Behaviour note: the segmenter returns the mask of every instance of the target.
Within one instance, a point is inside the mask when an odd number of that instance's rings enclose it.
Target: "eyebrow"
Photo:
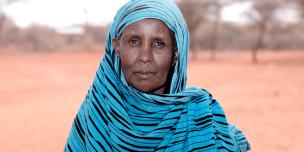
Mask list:
[[[131,32],[133,33],[128,33],[127,38],[125,35],[125,40],[132,38],[139,38],[143,36],[135,32]],[[155,35],[157,36],[153,37],[154,40],[158,40],[162,41],[166,43],[169,43],[165,41],[164,36],[162,33],[160,37],[160,35]],[[121,39],[123,37],[122,35]]]

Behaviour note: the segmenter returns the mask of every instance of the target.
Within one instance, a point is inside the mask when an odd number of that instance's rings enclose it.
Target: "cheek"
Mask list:
[[[131,54],[133,53],[129,53],[132,51],[124,51],[122,50],[119,56],[120,59],[123,72],[126,78],[129,78],[132,73],[132,68],[133,66],[136,62],[136,56],[134,55]]]
[[[133,62],[135,62],[136,59],[134,55],[132,55],[132,51],[125,49],[121,49],[123,50],[120,50],[119,58],[120,58],[121,63],[123,67],[127,67],[131,66]]]
[[[169,72],[171,68],[173,63],[172,60],[172,55],[167,55],[165,56],[160,57],[154,61],[156,62],[156,63],[160,71],[161,76],[165,77],[166,79],[166,77]]]

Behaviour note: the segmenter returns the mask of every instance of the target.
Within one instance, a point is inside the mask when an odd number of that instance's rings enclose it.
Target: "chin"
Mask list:
[[[150,93],[154,91],[155,90],[150,88],[144,87],[138,87],[134,86],[136,89],[142,92],[146,93]]]
[[[155,87],[148,87],[144,85],[142,86],[133,86],[133,87],[142,92],[147,93],[162,94],[163,94],[164,87],[163,86]]]
[[[164,92],[165,84],[167,83],[158,83],[154,82],[157,80],[152,81],[150,80],[151,81],[135,80],[137,81],[133,81],[129,82],[129,84],[139,91],[142,92],[146,93],[163,94]]]

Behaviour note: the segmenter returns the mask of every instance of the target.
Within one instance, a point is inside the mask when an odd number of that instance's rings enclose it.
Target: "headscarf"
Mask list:
[[[186,88],[186,75],[188,58],[189,42],[189,34],[186,23],[178,7],[170,0],[132,0],[119,9],[110,28],[106,41],[105,54],[101,61],[92,85],[89,90],[74,121],[64,151],[165,151],[169,152],[174,151],[248,151],[249,145],[244,135],[236,128],[228,124],[223,110],[217,101],[205,90],[197,88]],[[174,32],[178,53],[178,60],[171,79],[171,84],[169,93],[160,95],[141,92],[134,88],[126,82],[121,68],[121,64],[112,44],[112,39],[120,37],[127,26],[135,22],[146,18],[152,18],[161,20]]]

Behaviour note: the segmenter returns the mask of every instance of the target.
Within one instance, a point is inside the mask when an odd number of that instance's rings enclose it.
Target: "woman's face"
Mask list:
[[[174,59],[173,48],[174,48],[169,28],[161,21],[156,19],[143,19],[132,24],[127,27],[122,34],[121,39],[114,39],[113,42],[115,49],[116,53],[119,57],[121,61],[122,68],[126,81],[134,87],[139,90],[143,92],[150,93],[163,94],[167,83],[171,80],[167,80],[168,74],[173,64],[173,57]]]

